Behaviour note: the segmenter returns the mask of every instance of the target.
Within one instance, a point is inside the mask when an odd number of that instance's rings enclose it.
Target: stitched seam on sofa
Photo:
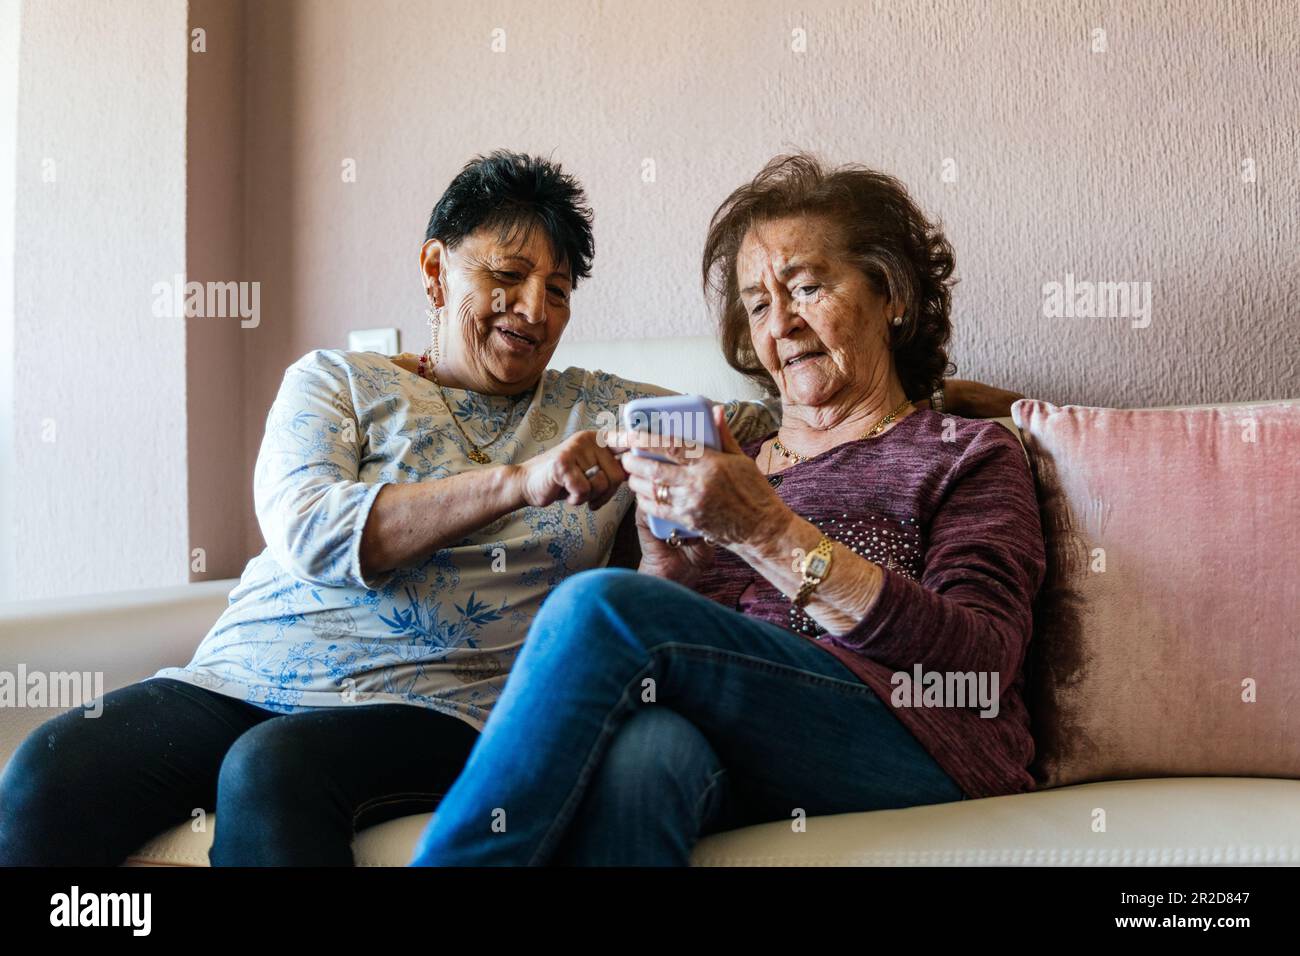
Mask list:
[[[414,800],[428,801],[436,799],[440,801],[445,796],[445,792],[397,792],[372,798],[359,805],[354,812],[352,819],[352,825],[354,829],[357,821],[364,812],[384,806]]]
[[[135,854],[127,857],[127,862],[150,862],[159,860],[167,862],[188,861],[195,865],[207,865],[206,858],[203,863],[192,863],[191,862],[201,858],[192,853],[182,853],[173,851],[163,853]]]
[[[709,866],[777,866],[800,865],[836,866],[853,865],[895,865],[899,863],[930,864],[937,862],[978,863],[1026,863],[1030,865],[1055,862],[1066,864],[1122,862],[1137,865],[1154,862],[1169,862],[1191,864],[1219,861],[1277,863],[1300,862],[1300,845],[1276,847],[1253,846],[1180,848],[1172,850],[1155,848],[1095,850],[1069,850],[1030,848],[1009,850],[919,851],[879,851],[843,856],[706,856],[694,865]]]

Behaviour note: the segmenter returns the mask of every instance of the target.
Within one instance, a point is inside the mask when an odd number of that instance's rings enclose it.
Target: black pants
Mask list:
[[[23,742],[0,777],[0,865],[118,865],[155,835],[193,818],[196,809],[216,812],[212,865],[352,865],[351,843],[356,830],[393,818],[433,810],[461,770],[478,735],[473,727],[456,718],[407,704],[362,705],[280,714],[176,680],[153,679],[105,694],[99,718],[85,718],[80,707],[47,721]]]

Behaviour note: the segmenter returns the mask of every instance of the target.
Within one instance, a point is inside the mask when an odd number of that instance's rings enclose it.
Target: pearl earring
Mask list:
[[[904,318],[902,314],[895,316],[892,320],[892,324],[896,327],[903,325]]]

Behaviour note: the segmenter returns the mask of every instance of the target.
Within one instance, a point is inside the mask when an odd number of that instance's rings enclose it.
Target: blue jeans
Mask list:
[[[600,865],[687,865],[696,840],[707,833],[776,820],[791,820],[801,808],[807,817],[962,800],[965,796],[875,693],[825,649],[784,629],[737,613],[672,582],[616,568],[576,574],[553,592],[542,607],[486,727],[418,845],[414,865],[571,864]]]

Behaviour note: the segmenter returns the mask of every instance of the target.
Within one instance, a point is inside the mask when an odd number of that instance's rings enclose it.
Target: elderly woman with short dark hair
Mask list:
[[[829,170],[807,156],[778,158],[727,199],[714,217],[705,247],[704,280],[721,298],[723,348],[730,364],[762,381],[782,402],[780,429],[741,444],[718,413],[719,451],[662,447],[662,438],[632,431],[612,443],[650,449],[668,462],[624,453],[620,459],[637,500],[642,573],[609,569],[575,575],[547,599],[471,757],[423,837],[415,863],[433,865],[516,863],[684,864],[701,834],[763,822],[976,798],[1031,790],[1032,740],[1021,692],[1021,669],[1031,629],[1031,602],[1045,571],[1044,547],[1032,481],[1018,441],[999,424],[944,417],[908,401],[935,388],[946,366],[953,251],[894,178],[856,166]],[[704,538],[662,542],[647,531],[647,515],[696,529]]]
[[[188,663],[107,694],[98,720],[71,711],[46,723],[23,742],[0,779],[0,864],[118,864],[150,838],[203,809],[217,811],[211,862],[217,865],[350,865],[355,831],[393,817],[431,810],[458,773],[497,697],[543,597],[570,575],[605,564],[632,497],[616,455],[596,434],[623,402],[667,391],[598,371],[547,368],[569,320],[572,291],[589,275],[594,251],[591,211],[580,183],[546,159],[500,151],[466,163],[434,206],[417,259],[431,327],[429,346],[418,359],[321,348],[292,363],[270,411],[254,474],[254,499],[267,548],[249,562],[225,609]],[[736,428],[771,427],[771,410],[758,401],[728,404]]]

